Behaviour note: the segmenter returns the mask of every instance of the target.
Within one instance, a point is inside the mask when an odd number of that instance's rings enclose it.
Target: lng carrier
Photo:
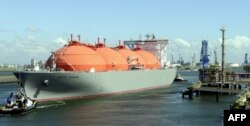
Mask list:
[[[176,75],[176,68],[170,67],[167,65],[166,54],[166,48],[168,44],[168,39],[160,40],[154,38],[156,37],[148,38],[145,40],[134,40],[124,41],[124,45],[119,44],[117,47],[106,47],[105,40],[101,43],[98,37],[98,43],[94,45],[87,44],[80,42],[80,36],[78,41],[73,40],[72,34],[70,41],[64,46],[51,54],[47,61],[45,66],[46,70],[32,71],[17,71],[13,73],[19,81],[19,84],[27,96],[38,101],[48,101],[72,99],[85,98],[133,92],[144,90],[167,87],[172,83]]]

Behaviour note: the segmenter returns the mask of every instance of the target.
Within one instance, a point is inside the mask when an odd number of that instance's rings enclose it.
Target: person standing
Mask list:
[[[13,93],[12,91],[10,95],[7,99],[7,103],[6,107],[10,108],[13,107],[14,103]]]

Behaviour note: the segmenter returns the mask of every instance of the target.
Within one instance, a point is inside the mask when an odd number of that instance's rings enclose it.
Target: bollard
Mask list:
[[[189,93],[188,91],[189,95],[189,99],[192,99],[193,95],[193,93],[192,89],[189,89]]]

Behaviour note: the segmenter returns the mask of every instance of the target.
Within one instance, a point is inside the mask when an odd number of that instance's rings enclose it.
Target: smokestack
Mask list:
[[[119,47],[121,44],[121,40],[119,40]]]
[[[100,38],[98,36],[98,45],[100,42]]]

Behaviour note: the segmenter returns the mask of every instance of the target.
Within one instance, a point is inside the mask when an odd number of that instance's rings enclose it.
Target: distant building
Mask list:
[[[241,65],[238,63],[233,63],[228,66],[230,67],[239,67]]]
[[[31,68],[35,68],[36,64],[36,60],[35,59],[31,59]]]
[[[41,61],[34,60],[36,59],[31,59],[31,65],[27,67],[29,68],[34,69],[36,68],[37,70],[38,66],[40,68],[44,68],[45,64],[45,61],[39,60]]]
[[[182,65],[180,64],[172,64],[173,67],[180,67]]]

